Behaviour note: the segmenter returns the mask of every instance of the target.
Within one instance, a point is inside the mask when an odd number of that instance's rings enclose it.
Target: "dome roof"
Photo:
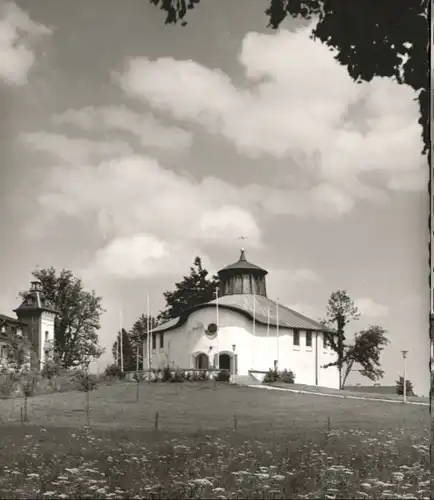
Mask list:
[[[32,281],[30,290],[26,295],[20,306],[13,310],[18,315],[28,312],[41,311],[46,311],[58,314],[58,312],[45,295],[43,291],[42,283],[38,280],[39,281]]]
[[[251,272],[257,274],[265,275],[269,273],[264,269],[251,263],[246,260],[245,253],[244,249],[241,249],[240,259],[236,262],[227,266],[219,271],[218,270],[218,275],[221,276],[221,274],[237,272],[237,271],[242,272]]]

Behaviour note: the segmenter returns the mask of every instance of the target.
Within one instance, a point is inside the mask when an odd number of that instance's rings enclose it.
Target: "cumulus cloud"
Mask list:
[[[42,36],[51,34],[51,29],[30,19],[27,13],[21,9],[13,2],[2,2],[0,5],[0,79],[6,83],[12,85],[22,85],[27,83],[28,73],[34,65],[36,60],[35,54],[32,48],[33,44]]]
[[[389,312],[388,307],[378,303],[369,298],[360,298],[354,301],[362,316],[365,316],[373,318],[377,318],[386,316]]]
[[[137,276],[163,269],[166,265],[157,266],[157,262],[167,262],[171,258],[176,266],[180,265],[178,256],[187,253],[191,259],[191,248],[201,248],[207,244],[232,247],[238,235],[248,236],[251,246],[260,245],[261,233],[258,223],[247,206],[237,202],[236,188],[230,184],[210,178],[198,181],[162,167],[156,159],[144,156],[130,155],[94,164],[78,164],[73,167],[60,165],[50,168],[38,200],[42,210],[38,217],[42,222],[49,223],[53,221],[53,214],[72,216],[95,228],[106,243],[105,248],[98,253],[96,269],[111,269],[114,274],[134,275],[133,268]],[[119,267],[113,263],[121,260],[123,255],[128,262]],[[170,255],[164,252],[170,247]]]
[[[385,78],[375,78],[369,83],[356,84],[350,77],[345,67],[339,65],[334,58],[335,53],[320,42],[309,38],[313,26],[309,26],[294,33],[282,30],[276,34],[249,33],[244,39],[238,59],[245,71],[246,85],[237,87],[221,70],[208,68],[191,60],[182,61],[167,57],[154,60],[141,57],[128,60],[123,74],[117,76],[117,80],[128,95],[141,99],[155,108],[172,114],[175,118],[201,124],[211,133],[219,134],[235,145],[239,152],[250,157],[268,156],[293,159],[298,164],[299,174],[307,180],[308,187],[302,192],[291,191],[291,184],[281,191],[271,188],[256,187],[255,200],[266,199],[264,204],[275,213],[326,213],[345,214],[351,210],[358,199],[385,201],[389,190],[413,190],[419,187],[425,171],[425,161],[422,156],[421,130],[418,121],[418,106],[415,92],[409,87]],[[367,177],[376,174],[376,181],[368,182]]]
[[[191,134],[184,130],[178,127],[169,127],[163,126],[149,113],[138,114],[125,106],[105,106],[97,107],[89,106],[79,109],[69,109],[64,112],[53,117],[53,122],[58,125],[69,124],[76,126],[83,130],[92,132],[104,130],[115,130],[128,132],[137,136],[144,147],[155,147],[167,149],[183,149],[191,146]]]
[[[211,262],[200,248],[189,248],[181,243],[171,243],[158,238],[151,234],[137,234],[130,237],[122,237],[114,239],[104,247],[98,250],[89,266],[83,271],[87,279],[98,278],[102,276],[112,278],[131,279],[151,278],[155,276],[173,275],[179,273],[181,269],[187,269],[192,263],[195,256],[200,254],[204,262]]]
[[[23,133],[20,138],[23,142],[38,151],[48,153],[56,159],[73,165],[88,164],[94,161],[131,154],[132,150],[128,143],[119,141],[97,141],[80,138],[74,138],[62,134],[39,131],[41,132]]]

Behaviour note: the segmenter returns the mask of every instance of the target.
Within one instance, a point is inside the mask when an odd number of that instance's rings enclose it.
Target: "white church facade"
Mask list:
[[[48,300],[43,292],[41,282],[37,281],[33,281],[30,288],[22,302],[14,311],[18,319],[0,314],[0,364],[6,365],[13,360],[13,356],[11,342],[14,336],[21,337],[26,336],[34,352],[31,358],[34,369],[41,369],[48,358],[52,355],[54,347],[54,333],[55,319],[57,312]]]
[[[336,360],[336,355],[327,344],[327,334],[332,335],[333,331],[327,329],[321,324],[268,298],[266,291],[266,279],[267,271],[247,261],[243,249],[237,262],[219,271],[220,284],[219,295],[216,299],[184,311],[182,315],[154,328],[151,349],[152,367],[168,365],[183,368],[210,369],[224,369],[230,371],[234,378],[247,376],[261,380],[265,372],[272,368],[293,370],[296,383],[339,388],[339,375],[336,366],[324,368],[325,365]]]

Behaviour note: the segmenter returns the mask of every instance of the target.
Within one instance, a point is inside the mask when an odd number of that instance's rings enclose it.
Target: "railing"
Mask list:
[[[168,370],[171,377],[175,378],[177,373],[181,372],[186,380],[190,379],[193,380],[206,380],[215,378],[220,372],[225,370],[211,368],[205,369],[187,368],[189,369],[177,368],[170,368],[169,370],[160,368],[150,368],[152,369],[147,369],[135,371],[124,372],[126,380],[131,381],[136,380],[136,376],[140,376],[140,380],[162,381]]]

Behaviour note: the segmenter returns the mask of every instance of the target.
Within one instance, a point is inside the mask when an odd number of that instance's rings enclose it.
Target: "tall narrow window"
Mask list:
[[[327,334],[325,333],[323,333],[323,348],[326,349],[327,349],[328,345],[328,341]]]
[[[312,347],[312,332],[310,331],[306,331],[306,347]]]
[[[160,334],[160,349],[164,348],[164,334],[162,331]]]
[[[156,333],[153,332],[152,335],[152,349],[156,349]]]
[[[294,346],[299,346],[300,344],[300,335],[299,330],[296,330],[296,328],[293,332],[293,342]]]
[[[49,333],[48,331],[45,331],[45,341],[49,340],[48,339]]]

